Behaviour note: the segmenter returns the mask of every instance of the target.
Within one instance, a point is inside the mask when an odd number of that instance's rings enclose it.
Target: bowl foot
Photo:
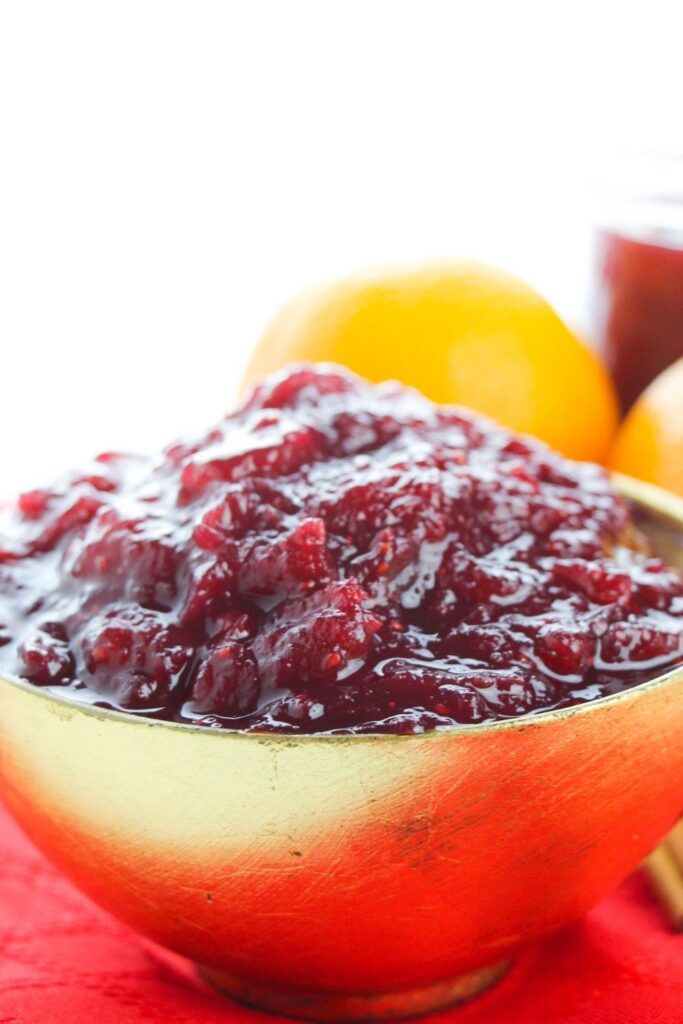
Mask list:
[[[509,964],[502,963],[465,974],[423,988],[374,993],[343,994],[312,989],[280,987],[236,977],[215,969],[198,965],[199,974],[215,988],[240,1002],[281,1015],[323,1022],[350,1022],[399,1020],[424,1014],[470,999],[497,981],[505,972]]]

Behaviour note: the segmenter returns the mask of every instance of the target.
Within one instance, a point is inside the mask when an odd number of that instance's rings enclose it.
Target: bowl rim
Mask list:
[[[221,736],[290,746],[301,741],[308,743],[372,742],[421,741],[434,742],[439,738],[456,735],[479,735],[493,731],[522,730],[541,727],[547,723],[595,713],[604,708],[639,699],[639,695],[675,682],[677,677],[683,684],[683,664],[632,687],[587,702],[515,717],[468,724],[438,727],[432,730],[406,734],[387,732],[365,732],[361,733],[335,732],[320,733],[251,731],[156,719],[144,714],[102,707],[65,696],[72,691],[65,690],[63,696],[52,689],[42,688],[10,673],[0,672],[0,686],[9,685],[39,699],[45,700],[63,713],[67,711],[76,716],[82,714],[100,721],[113,721],[150,728],[178,730],[182,733]],[[629,501],[654,512],[683,530],[683,498],[652,484],[612,471],[611,477],[618,491]]]
[[[151,728],[158,728],[217,737],[222,736],[291,746],[299,741],[312,742],[385,742],[427,740],[432,737],[480,734],[484,732],[510,730],[516,731],[540,727],[546,723],[586,715],[610,706],[637,700],[641,694],[678,682],[683,684],[683,665],[679,665],[663,674],[626,689],[582,703],[520,716],[477,723],[446,726],[414,733],[372,732],[357,733],[341,732],[316,733],[264,731],[205,726],[188,722],[176,722],[87,703],[58,694],[52,690],[40,687],[9,673],[0,673],[0,687],[7,685],[55,706],[56,713],[62,716],[68,711],[68,717],[83,715],[102,721],[111,721]]]

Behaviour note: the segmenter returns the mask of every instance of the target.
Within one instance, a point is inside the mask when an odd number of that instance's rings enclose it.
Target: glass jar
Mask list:
[[[677,156],[632,159],[621,164],[608,185],[603,185],[595,248],[594,326],[597,344],[615,381],[625,412],[648,384],[664,369],[683,355],[683,156]]]

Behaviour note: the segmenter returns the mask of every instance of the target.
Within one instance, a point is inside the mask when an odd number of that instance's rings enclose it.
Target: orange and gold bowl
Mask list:
[[[0,785],[10,809],[37,846],[90,897],[145,937],[196,962],[207,979],[238,998],[276,1011],[323,1020],[386,1019],[419,1013],[473,994],[495,979],[522,948],[543,938],[590,909],[654,847],[683,810],[683,669],[618,695],[522,719],[414,735],[259,735],[172,724],[75,704],[15,679],[0,680]],[[683,565],[683,502],[653,488],[620,479],[621,488],[638,504],[644,527],[667,557]]]

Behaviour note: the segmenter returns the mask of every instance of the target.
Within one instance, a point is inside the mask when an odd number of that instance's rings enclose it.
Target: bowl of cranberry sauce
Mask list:
[[[619,478],[619,494],[601,468],[574,463],[462,410],[438,407],[398,384],[373,386],[335,367],[295,367],[263,382],[236,412],[199,437],[175,443],[156,459],[104,454],[89,469],[22,496],[6,516],[0,549],[0,792],[29,837],[92,899],[148,940],[190,960],[215,987],[245,1002],[285,1015],[329,1021],[386,1020],[414,1016],[468,998],[498,979],[517,953],[588,911],[641,861],[675,822],[683,801],[683,591],[678,573],[653,554],[683,567],[683,502],[655,488]]]
[[[263,382],[238,410],[198,437],[174,443],[157,459],[104,453],[84,472],[69,474],[52,487],[23,494],[7,519],[0,543],[0,670],[73,699],[165,720],[252,731],[409,733],[514,718],[608,697],[683,663],[683,583],[679,574],[649,555],[624,502],[601,468],[570,462],[529,438],[520,438],[465,410],[439,407],[399,384],[372,385],[339,369],[298,367]]]

